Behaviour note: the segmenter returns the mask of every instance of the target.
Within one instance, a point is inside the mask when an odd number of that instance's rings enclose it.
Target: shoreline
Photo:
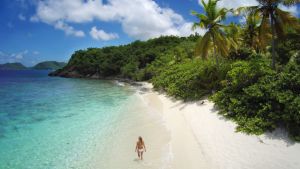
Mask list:
[[[214,103],[207,100],[186,103],[169,97],[164,94],[152,90],[152,84],[145,82],[141,82],[142,86],[138,90],[141,96],[149,107],[156,107],[161,113],[166,126],[171,135],[170,146],[172,153],[171,169],[180,169],[185,168],[190,169],[199,168],[216,169],[220,168],[241,169],[241,168],[250,169],[254,168],[259,169],[264,169],[268,168],[277,169],[294,169],[299,168],[300,164],[298,158],[300,155],[300,144],[292,141],[288,137],[285,131],[278,129],[271,133],[266,133],[259,136],[235,132],[236,124],[219,115],[214,107]]]

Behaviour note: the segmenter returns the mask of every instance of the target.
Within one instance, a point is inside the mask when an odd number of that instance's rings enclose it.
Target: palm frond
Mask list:
[[[207,8],[207,4],[203,1],[205,0],[201,0],[201,3],[203,6],[205,10]]]
[[[205,13],[206,14],[199,14],[196,12],[192,12],[192,14],[196,16],[200,21],[196,24],[194,24],[193,28],[199,27],[203,27],[207,29],[207,32],[197,44],[196,47],[196,52],[195,50],[196,55],[201,57],[206,58],[212,46],[212,39],[214,35],[218,38],[214,38],[214,42],[215,41],[213,45],[217,48],[218,45],[221,45],[219,51],[215,51],[221,54],[229,53],[228,52],[228,45],[229,40],[225,39],[227,38],[225,34],[220,30],[224,27],[221,23],[225,18],[227,13],[233,10],[224,9],[226,8],[218,9],[217,6],[217,2],[220,0],[209,0],[206,2],[203,1],[205,0],[201,0]]]
[[[291,28],[296,30],[299,31],[300,29],[300,25],[298,19],[292,15],[288,12],[282,10],[278,8],[275,11],[275,15],[277,19],[277,23],[275,24],[279,24],[282,25],[283,28],[281,29],[287,29],[287,28],[291,29]]]
[[[229,52],[229,42],[227,38],[223,34],[220,30],[216,30],[213,35],[215,39],[215,41],[214,42],[217,48],[217,52],[223,56],[227,56]]]
[[[225,9],[227,8],[223,8],[219,10],[218,10],[215,18],[214,21],[215,22],[217,23],[225,19],[226,18],[226,14],[231,10]]]
[[[239,15],[247,13],[247,14],[251,13],[251,12],[256,10],[257,8],[258,10],[258,6],[248,6],[244,7],[240,7],[232,11],[235,11],[233,12],[235,15]]]
[[[283,5],[288,6],[296,5],[300,3],[300,0],[283,0]]]
[[[203,38],[199,40],[196,45],[196,49],[195,52],[196,56],[204,58],[207,58],[208,53],[210,46],[211,40],[211,36],[210,32],[208,32],[202,37]]]
[[[199,27],[200,27],[200,23],[193,23],[192,28],[193,31]]]
[[[267,46],[267,42],[268,40],[266,36],[267,35],[269,34],[270,29],[269,16],[267,12],[266,11],[263,15],[263,16],[260,27],[259,28],[259,39],[261,46],[261,48],[263,48]]]

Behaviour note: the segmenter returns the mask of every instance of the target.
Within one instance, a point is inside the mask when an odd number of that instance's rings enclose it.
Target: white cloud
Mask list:
[[[220,0],[217,4],[218,7],[221,8],[234,9],[244,6],[254,6],[258,5],[258,2],[255,0]],[[199,4],[201,4],[202,6],[201,0],[198,0]],[[206,2],[209,0],[203,0]]]
[[[257,6],[260,4],[255,0],[220,0],[217,5],[220,8],[234,9],[245,6]],[[287,11],[291,13],[295,16],[299,16],[299,10],[296,5],[288,7],[281,5],[278,7],[281,8],[283,10]],[[241,21],[239,22],[244,22],[245,20],[245,18],[243,18],[239,20]],[[199,4],[202,6],[201,0],[198,0]],[[203,0],[206,2],[209,0]]]
[[[18,17],[20,20],[25,21],[26,19],[26,18],[23,14],[19,14]]]
[[[6,63],[21,62],[27,64],[25,63],[29,63],[34,59],[34,55],[33,55],[36,51],[23,50],[23,51],[12,52],[12,53],[7,52],[7,53],[3,51],[0,51],[0,64],[2,63]]]
[[[68,35],[72,35],[76,37],[84,37],[85,35],[85,33],[84,32],[80,30],[76,30],[71,26],[70,26],[67,24],[61,21],[59,21],[55,23],[54,27],[57,29],[62,30]]]
[[[179,32],[180,31],[182,36],[189,36],[191,34],[191,30],[193,25],[193,23],[189,22],[184,24],[179,28]],[[192,31],[201,35],[205,34],[206,30],[198,28],[194,31]]]
[[[37,4],[36,14],[30,18],[33,21],[40,21],[52,25],[56,25],[57,22],[65,23],[83,23],[95,21],[116,22],[120,23],[124,32],[131,37],[138,39],[146,39],[160,36],[161,35],[178,35],[180,36],[194,33],[190,30],[189,34],[186,29],[183,29],[188,23],[183,17],[169,8],[162,8],[153,0],[108,0],[105,4],[100,0],[58,0],[40,0]]]
[[[93,27],[92,28],[90,32],[91,37],[94,39],[98,40],[102,40],[106,41],[116,39],[119,37],[116,33],[107,33],[103,30],[99,29],[99,31],[95,26]]]
[[[14,53],[5,53],[1,51],[0,52],[0,63],[15,62],[19,62],[25,59],[23,58],[28,55],[27,54],[30,52],[27,50],[25,50],[20,52]]]
[[[285,11],[287,11],[291,13],[291,14],[295,16],[299,16],[299,13],[300,9],[297,9],[297,6],[292,6],[288,7],[286,6],[280,5],[279,8]]]
[[[41,53],[38,51],[33,51],[33,53],[32,51],[33,55],[39,55]]]
[[[39,20],[40,19],[36,16],[31,16],[30,19],[31,22],[38,22]]]
[[[27,53],[28,55],[28,50],[24,50],[24,51],[17,53],[10,54],[12,55],[10,56],[16,60],[22,60]]]
[[[255,0],[222,0],[218,2],[218,6],[220,7],[224,7],[230,9],[234,9],[244,6],[254,6],[258,5],[258,2]]]
[[[24,59],[22,58],[25,57],[21,54],[16,54],[15,58],[18,60]]]

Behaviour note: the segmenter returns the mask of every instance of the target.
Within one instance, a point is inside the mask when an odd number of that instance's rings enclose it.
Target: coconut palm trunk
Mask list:
[[[274,22],[274,18],[272,12],[270,15],[271,28],[272,38],[272,68],[275,69],[275,54],[276,56],[275,49],[275,35]]]
[[[212,35],[212,38],[214,50],[214,54],[216,61],[217,69],[219,67],[218,54],[217,53],[215,41],[214,35]]]

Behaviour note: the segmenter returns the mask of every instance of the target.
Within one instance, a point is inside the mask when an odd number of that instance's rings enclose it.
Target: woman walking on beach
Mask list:
[[[143,152],[145,151],[146,153],[146,149],[145,144],[141,136],[139,136],[138,139],[136,146],[135,152],[139,153],[138,154],[138,156],[142,161],[143,159]]]

